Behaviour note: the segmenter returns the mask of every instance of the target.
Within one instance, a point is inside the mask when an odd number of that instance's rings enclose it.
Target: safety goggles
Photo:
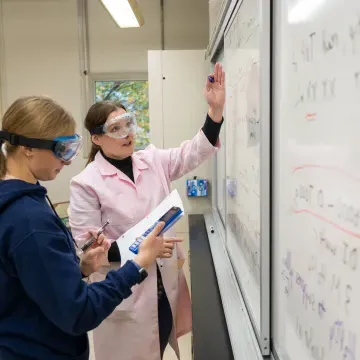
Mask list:
[[[112,138],[120,139],[124,139],[130,134],[135,134],[137,127],[136,118],[133,113],[124,113],[124,114],[108,119],[106,123],[91,130],[90,132],[92,135],[97,134],[101,134],[106,135]]]
[[[82,144],[82,138],[78,135],[58,137],[53,140],[38,139],[30,138],[15,134],[4,131],[0,131],[0,142],[6,141],[10,144],[14,146],[22,146],[32,148],[43,149],[52,151],[56,157],[65,162],[71,161],[79,154]]]

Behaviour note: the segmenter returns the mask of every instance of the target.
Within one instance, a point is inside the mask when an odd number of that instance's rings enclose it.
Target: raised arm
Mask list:
[[[174,181],[195,169],[214,154],[217,149],[220,145],[218,140],[223,120],[223,113],[225,101],[225,75],[221,65],[217,63],[214,69],[214,73],[209,75],[206,82],[205,91],[205,96],[209,106],[209,110],[204,125],[198,134],[191,140],[183,142],[180,147],[164,150],[157,150],[159,158],[168,177],[169,181]]]

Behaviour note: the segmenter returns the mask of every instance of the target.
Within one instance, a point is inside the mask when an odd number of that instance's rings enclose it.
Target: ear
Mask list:
[[[99,135],[92,135],[91,137],[92,143],[93,143],[98,146],[101,146],[101,140]]]
[[[21,146],[20,147],[20,148],[23,153],[26,157],[28,157],[32,156],[33,153],[32,148]]]

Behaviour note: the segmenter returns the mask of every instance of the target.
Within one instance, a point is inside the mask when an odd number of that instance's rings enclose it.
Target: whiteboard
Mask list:
[[[358,310],[360,302],[360,265],[358,259],[360,235],[360,140],[360,0],[294,1],[276,1],[275,16],[275,40],[274,147],[274,178],[275,182],[273,204],[274,225],[273,248],[273,340],[277,357],[288,360],[320,359],[327,360],[359,359],[360,320]]]
[[[262,127],[261,122],[268,123],[269,117],[269,112],[260,113],[263,103],[261,87],[267,90],[267,103],[270,99],[269,84],[264,84],[261,79],[262,57],[262,36],[261,29],[265,30],[262,14],[262,0],[244,0],[239,2],[233,18],[225,32],[224,43],[226,79],[226,235],[226,245],[250,316],[264,354],[269,352],[269,270],[268,264],[269,260],[268,244],[263,246],[263,241],[269,240],[269,224],[264,228],[263,216],[268,216],[269,208],[263,211],[264,203],[269,205],[269,189],[262,195],[262,179],[269,180],[270,176],[269,172],[262,173],[261,168],[270,160],[262,158],[262,143],[267,127]],[[269,36],[269,28],[262,32]],[[269,150],[265,153],[269,158]],[[265,138],[269,139],[269,132]]]

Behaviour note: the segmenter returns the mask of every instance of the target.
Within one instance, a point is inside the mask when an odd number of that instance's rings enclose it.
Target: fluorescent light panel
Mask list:
[[[101,0],[102,3],[118,25],[118,26],[122,28],[139,27],[144,24],[144,20],[136,1],[137,0]]]
[[[288,22],[293,24],[302,22],[306,22],[309,21],[311,16],[314,15],[315,11],[326,1],[324,0],[301,0],[289,11],[288,18]]]

